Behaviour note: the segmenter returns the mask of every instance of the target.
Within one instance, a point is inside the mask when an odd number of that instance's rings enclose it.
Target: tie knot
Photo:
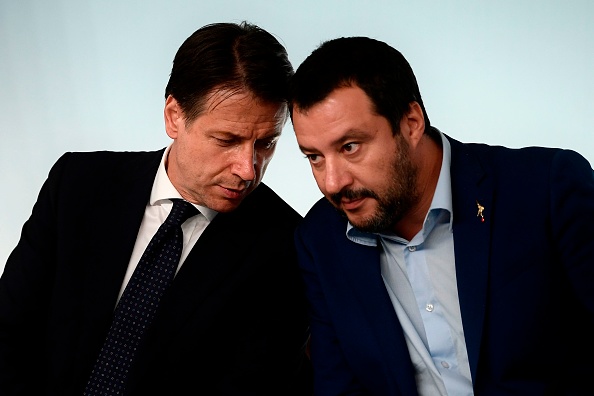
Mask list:
[[[181,199],[171,199],[173,203],[172,209],[165,222],[173,226],[181,226],[186,220],[199,212],[193,205],[188,202]]]

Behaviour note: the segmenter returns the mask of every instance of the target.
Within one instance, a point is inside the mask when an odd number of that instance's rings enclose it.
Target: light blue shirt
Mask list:
[[[466,349],[458,298],[455,267],[454,244],[452,228],[453,218],[450,169],[451,148],[447,139],[440,133],[443,146],[442,164],[435,193],[421,230],[409,241],[394,234],[375,234],[360,232],[349,223],[347,227],[347,238],[359,244],[377,246],[378,240],[382,247],[380,257],[381,271],[387,291],[404,332],[410,356],[415,370],[417,388],[420,396],[448,395],[453,396],[473,395],[471,376]]]

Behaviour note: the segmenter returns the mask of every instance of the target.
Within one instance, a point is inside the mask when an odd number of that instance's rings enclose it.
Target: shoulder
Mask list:
[[[451,145],[452,153],[452,158],[456,159],[462,156],[473,156],[485,163],[491,161],[499,162],[511,159],[516,160],[526,159],[530,158],[538,161],[545,160],[552,157],[555,153],[561,150],[560,148],[532,147],[514,148],[498,145],[491,145],[483,143],[464,143],[447,136],[447,138]]]
[[[299,227],[300,234],[312,236],[312,238],[318,238],[318,236],[328,236],[334,232],[339,231],[340,235],[343,236],[347,226],[347,219],[339,213],[329,201],[324,197],[318,200],[307,213]]]
[[[256,189],[246,197],[237,210],[234,211],[235,215],[245,218],[245,221],[252,221],[259,224],[277,224],[292,227],[296,226],[301,220],[302,216],[274,191],[264,183],[261,183]]]
[[[146,163],[148,161],[156,161],[160,162],[164,149],[156,151],[140,151],[136,152],[128,151],[104,151],[82,152],[70,152],[64,153],[57,161],[55,165],[65,167],[82,168],[86,170],[90,170],[96,168],[111,168],[125,164]]]
[[[114,152],[108,151],[86,152],[67,152],[58,159],[52,167],[45,183],[51,190],[58,189],[68,194],[83,195],[87,197],[94,196],[103,192],[108,193],[113,189],[118,190],[131,188],[132,184],[153,179],[161,160],[163,150],[150,152]]]
[[[591,165],[582,155],[574,151],[566,149],[533,146],[529,147],[516,148],[478,143],[462,143],[448,137],[452,148],[452,168],[456,169],[462,166],[466,166],[470,163],[478,164],[483,170],[492,175],[499,175],[506,178],[524,177],[529,176],[534,177],[538,176],[547,177],[554,172],[572,167],[580,168],[587,173],[591,172]]]

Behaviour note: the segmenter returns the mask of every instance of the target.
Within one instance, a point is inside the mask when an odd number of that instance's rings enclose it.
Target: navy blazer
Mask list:
[[[155,152],[121,152],[67,153],[55,164],[42,188],[29,220],[24,225],[19,243],[8,259],[0,284],[0,395],[81,395],[106,334],[163,152]],[[293,232],[301,217],[270,189],[261,183],[233,213],[219,213],[206,229],[190,253],[163,299],[157,316],[129,376],[128,395],[178,395],[190,393],[214,395],[262,395],[301,394],[301,387],[307,387],[307,378],[295,378],[308,328],[306,309],[293,241]]]
[[[565,150],[538,148],[513,149],[476,144],[463,144],[449,138],[452,150],[451,165],[455,262],[461,314],[475,395],[577,395],[594,394],[594,345],[594,173],[589,163],[577,153]],[[308,213],[296,233],[297,250],[310,304],[311,328],[311,353],[314,369],[315,396],[340,395],[417,395],[414,373],[404,336],[381,276],[378,248],[356,244],[346,238],[346,220],[324,199],[320,199]],[[477,216],[477,201],[484,206],[484,223]]]

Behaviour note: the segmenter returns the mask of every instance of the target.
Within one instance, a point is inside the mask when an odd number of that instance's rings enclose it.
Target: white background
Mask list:
[[[275,34],[287,48],[295,69],[321,41],[342,36],[364,35],[385,41],[403,53],[414,68],[432,124],[458,140],[499,144],[514,147],[534,145],[573,148],[594,164],[594,2],[589,0],[543,1],[502,0],[498,1],[429,0],[411,1],[366,0],[354,1],[326,0],[257,0],[161,1],[139,0],[0,0],[0,271],[14,246],[51,165],[64,151],[125,150],[156,150],[170,143],[163,126],[163,94],[175,52],[188,35],[207,23],[250,21]],[[303,215],[320,196],[306,161],[296,147],[292,126],[288,123],[264,180]]]

